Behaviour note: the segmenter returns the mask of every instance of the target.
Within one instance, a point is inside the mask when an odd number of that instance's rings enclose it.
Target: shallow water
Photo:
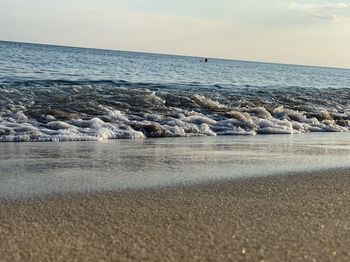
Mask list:
[[[287,173],[292,172],[320,170],[330,168],[350,168],[350,133],[313,133],[312,134],[296,135],[248,136],[176,138],[129,140],[111,140],[103,142],[32,143],[5,143],[0,145],[0,197],[5,198],[25,197],[70,192],[92,192],[110,190],[123,190],[129,188],[143,188],[181,184],[194,184],[214,180]]]
[[[234,61],[230,60],[210,59],[208,63],[201,62],[201,58],[78,48],[4,42],[0,42],[0,142],[83,141],[125,138],[172,137],[273,134],[295,134],[313,132],[348,132],[350,128],[350,70],[342,69]]]

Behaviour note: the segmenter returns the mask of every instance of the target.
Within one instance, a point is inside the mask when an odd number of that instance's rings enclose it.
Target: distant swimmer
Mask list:
[[[208,59],[206,57],[204,62],[208,62]]]

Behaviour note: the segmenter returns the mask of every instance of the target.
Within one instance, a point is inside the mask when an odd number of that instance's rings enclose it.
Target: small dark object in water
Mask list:
[[[208,62],[208,60],[209,59],[205,58],[205,62]]]

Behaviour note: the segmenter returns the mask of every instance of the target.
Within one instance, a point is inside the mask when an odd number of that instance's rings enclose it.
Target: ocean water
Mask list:
[[[205,64],[201,58],[66,47],[6,42],[0,42],[0,142],[71,141],[85,141],[130,138],[208,136],[235,135],[296,134],[314,132],[348,132],[350,128],[350,70],[211,59]]]
[[[201,183],[206,181],[298,172],[334,168],[350,168],[350,70],[211,59],[206,64],[202,58],[40,45],[0,41],[0,142],[29,142],[25,143],[0,143],[0,198],[13,198],[71,192],[82,192],[144,188],[180,184]],[[34,143],[50,142],[72,141],[68,143]]]

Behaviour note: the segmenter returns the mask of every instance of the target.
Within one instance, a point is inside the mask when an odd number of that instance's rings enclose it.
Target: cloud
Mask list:
[[[341,2],[337,3],[323,4],[302,4],[294,2],[289,4],[288,9],[288,10],[305,15],[311,16],[315,18],[330,20],[342,20],[348,18],[350,18],[350,3]]]

